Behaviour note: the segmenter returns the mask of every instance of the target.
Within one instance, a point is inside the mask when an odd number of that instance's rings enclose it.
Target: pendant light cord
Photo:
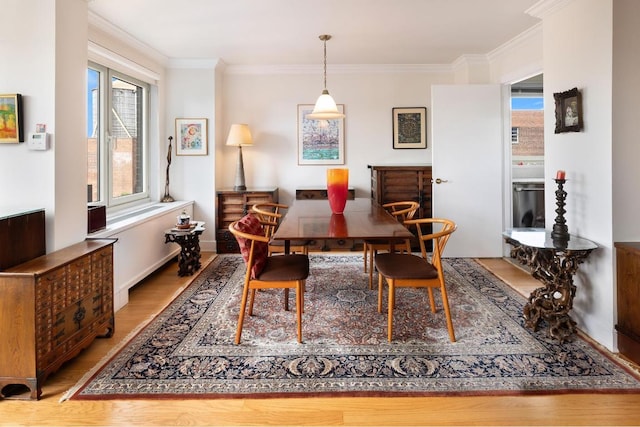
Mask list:
[[[325,91],[327,87],[326,81],[327,71],[326,73],[327,63],[327,57],[326,40],[328,39],[324,39],[324,87]]]
[[[327,73],[327,50],[326,46],[327,40],[331,40],[331,35],[325,34],[319,36],[320,40],[322,40],[324,44],[324,50],[323,67],[324,71],[323,75],[324,79],[324,91],[328,90],[327,89],[326,79]]]

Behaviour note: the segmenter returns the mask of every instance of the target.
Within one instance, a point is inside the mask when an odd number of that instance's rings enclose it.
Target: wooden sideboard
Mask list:
[[[427,218],[432,216],[432,167],[427,165],[371,165],[371,196],[373,200],[382,205],[386,203],[409,200],[418,202],[420,206],[415,218]]]
[[[74,357],[97,337],[110,337],[114,330],[113,284],[113,239],[87,240],[18,265],[0,273],[0,397],[9,398],[23,398],[25,385],[30,391],[29,399],[40,399],[43,382],[65,362]]]
[[[640,248],[640,242],[616,242],[617,294],[617,321],[616,328],[618,339],[618,349],[620,353],[636,363],[640,364]]]
[[[248,189],[243,191],[229,190],[218,190],[216,193],[216,213],[217,217],[216,232],[216,239],[217,253],[239,253],[239,247],[235,238],[228,230],[228,225],[241,218],[249,212],[254,204],[268,202],[278,202],[278,188]]]
[[[418,202],[419,206],[414,218],[432,218],[432,167],[428,165],[370,165],[371,173],[371,199],[381,205],[387,203],[401,201],[413,201]],[[423,225],[423,231],[426,235],[431,232],[431,225]],[[412,242],[413,250],[419,250],[419,242],[415,238]],[[427,249],[431,251],[431,242],[427,242]],[[414,234],[416,230],[411,230]]]

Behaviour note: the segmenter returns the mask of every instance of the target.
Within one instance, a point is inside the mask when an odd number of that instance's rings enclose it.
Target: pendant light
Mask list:
[[[313,110],[311,114],[307,114],[306,117],[313,120],[327,120],[345,118],[344,114],[340,113],[334,100],[328,92],[326,82],[326,60],[327,56],[326,51],[326,42],[331,39],[331,35],[320,35],[319,37],[324,43],[324,88],[321,94],[317,100]]]

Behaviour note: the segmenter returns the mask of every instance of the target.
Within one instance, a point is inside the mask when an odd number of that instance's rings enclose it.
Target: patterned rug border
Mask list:
[[[216,399],[234,399],[238,398],[249,399],[334,397],[431,397],[454,396],[482,396],[486,395],[497,396],[552,395],[575,394],[640,394],[640,373],[636,370],[634,365],[610,352],[581,331],[578,331],[578,339],[639,382],[638,388],[562,389],[531,390],[527,389],[509,390],[510,389],[458,391],[449,390],[445,391],[337,391],[303,392],[236,393],[188,393],[126,394],[122,393],[101,395],[80,395],[83,389],[129,345],[151,325],[181,297],[201,280],[206,280],[209,270],[226,257],[239,257],[239,255],[228,255],[213,255],[193,279],[175,292],[170,302],[159,311],[152,315],[130,332],[118,343],[61,398],[60,402],[68,400],[116,400],[120,399],[133,400]],[[506,286],[508,292],[512,292],[524,301],[524,297],[512,288],[500,277],[477,260],[468,259],[476,264],[481,270]],[[323,253],[318,256],[344,256],[344,254]],[[346,256],[358,257],[350,254]]]
[[[176,290],[168,303],[157,312],[150,315],[138,325],[130,331],[117,343],[88,371],[77,381],[75,385],[64,393],[60,399],[60,403],[68,400],[84,386],[87,384],[109,363],[148,326],[153,322],[183,294],[202,277],[204,273],[211,267],[218,256],[215,254],[209,258],[202,261],[200,270],[192,277],[190,281]]]

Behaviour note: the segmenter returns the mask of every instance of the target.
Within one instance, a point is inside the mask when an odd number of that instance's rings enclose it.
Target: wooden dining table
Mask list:
[[[414,237],[412,233],[381,206],[369,198],[357,198],[347,201],[343,214],[332,214],[328,200],[296,200],[290,208],[273,236],[273,240],[283,240],[285,244],[285,253],[289,253],[289,244],[291,240],[349,239],[405,239]]]

